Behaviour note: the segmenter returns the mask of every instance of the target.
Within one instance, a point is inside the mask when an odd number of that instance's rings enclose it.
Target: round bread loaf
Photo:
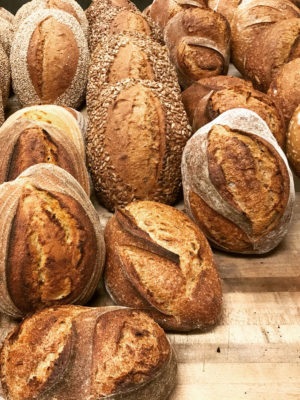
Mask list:
[[[66,12],[76,18],[82,29],[87,39],[89,35],[89,26],[87,18],[84,11],[76,0],[33,0],[24,4],[17,12],[14,19],[14,31],[16,31],[21,23],[30,15],[38,10],[43,9],[53,9],[62,11]]]
[[[293,178],[284,154],[274,138],[265,122],[256,114],[249,110],[243,109],[234,109],[224,113],[210,123],[201,128],[188,142],[183,153],[182,170],[185,205],[189,214],[202,229],[210,241],[218,248],[232,252],[248,254],[260,254],[268,252],[275,248],[286,234],[291,218],[295,195]]]
[[[300,58],[296,58],[296,59],[289,62],[281,67],[278,73],[272,82],[268,91],[268,95],[274,99],[274,100],[282,110],[287,126],[295,110],[300,103]]]
[[[180,92],[180,87],[178,83],[175,68],[171,63],[169,57],[168,49],[157,42],[147,37],[136,34],[121,34],[115,35],[109,35],[106,40],[100,43],[93,53],[89,70],[88,81],[88,102],[93,97],[98,102],[99,92],[102,89],[104,84],[115,84],[127,78],[139,80],[147,80],[161,82],[171,87],[175,91]]]
[[[17,400],[30,400],[34,399],[45,400],[88,400],[92,399],[133,400],[166,400],[175,385],[177,368],[174,353],[163,330],[147,315],[139,311],[118,307],[89,308],[72,306],[60,306],[38,312],[24,320],[21,325],[8,335],[1,350],[1,378],[6,398]]]
[[[76,180],[66,171],[54,165],[48,164],[38,164],[27,169],[14,181],[2,184],[0,188],[0,205],[1,225],[0,238],[2,243],[0,257],[0,311],[14,317],[21,317],[35,310],[58,304],[84,304],[90,299],[98,284],[104,263],[105,251],[103,236],[98,215],[84,190]]]
[[[12,46],[11,59],[12,78],[14,90],[23,106],[38,104],[57,104],[76,108],[81,104],[85,91],[89,62],[89,54],[87,42],[83,32],[77,20],[71,15],[62,11],[41,9],[33,13],[21,23],[15,35]]]
[[[97,23],[94,23],[91,30],[91,34],[89,38],[89,48],[92,53],[100,42],[109,35],[124,33],[137,33],[146,36],[155,40],[162,44],[164,44],[162,33],[159,27],[151,18],[144,15],[139,11],[125,8],[113,7],[107,9],[106,14],[101,14],[102,16]]]
[[[300,177],[300,106],[298,106],[295,111],[291,120],[287,134],[287,141],[286,152],[290,165],[297,176]]]
[[[128,79],[108,87],[99,94],[97,100],[87,97],[89,120],[87,139],[87,157],[97,197],[104,206],[112,211],[117,206],[123,206],[134,200],[152,200],[172,204],[177,200],[181,185],[180,165],[183,148],[191,134],[184,108],[180,98],[180,94],[169,87],[157,82],[145,81],[136,81]]]
[[[194,132],[224,112],[231,109],[238,108],[242,108],[251,110],[257,113],[267,124],[281,147],[285,148],[286,131],[285,124],[282,112],[276,105],[272,98],[252,88],[246,81],[243,88],[241,83],[239,86],[230,86],[211,91],[203,97],[200,97],[204,90],[200,90],[200,95],[196,103],[194,94],[190,99],[188,93],[183,93],[184,103],[195,103],[191,106],[186,109],[194,109],[193,121],[192,126]],[[201,79],[195,86],[195,91],[197,87],[202,86]],[[190,91],[188,87],[187,92]]]
[[[13,124],[18,120],[24,118],[32,121],[36,124],[43,123],[59,129],[65,133],[74,143],[78,149],[83,160],[86,158],[85,153],[84,134],[85,136],[85,120],[82,114],[72,109],[54,105],[38,105],[36,106],[26,107],[17,111],[8,118],[5,122],[5,127],[8,127]]]
[[[229,57],[230,27],[225,17],[209,9],[193,8],[181,12],[175,15],[168,23],[165,29],[164,34],[165,40],[170,52],[170,57],[177,70],[180,84],[185,87],[202,78],[218,75],[226,75],[228,71]]]
[[[237,8],[243,1],[244,0],[208,0],[208,7],[214,10],[215,11],[220,13],[226,17],[227,21],[231,24],[234,14]]]
[[[169,20],[173,18],[177,14],[182,11],[186,10],[190,8],[207,8],[205,0],[154,0],[149,10],[149,16],[152,17],[155,22],[163,29],[165,28]]]
[[[3,47],[7,55],[8,56],[9,56],[11,47],[11,43],[13,36],[13,26],[6,14],[2,11],[0,9],[0,43]]]
[[[131,203],[125,209],[118,209],[106,226],[105,235],[107,254],[105,273],[105,285],[112,298],[118,304],[146,310],[164,329],[184,331],[208,327],[215,324],[220,315],[222,299],[222,290],[210,247],[205,237],[198,227],[183,213],[169,206],[153,202],[144,201]]]
[[[0,184],[16,179],[22,172],[34,164],[43,163],[47,163],[56,165],[66,170],[78,181],[89,196],[90,192],[89,178],[85,164],[85,161],[73,140],[63,131],[57,127],[23,118],[20,119],[0,129]]]
[[[9,97],[11,80],[10,65],[9,59],[2,45],[0,43],[0,88],[2,96],[2,103],[4,108],[6,107],[7,103]]]

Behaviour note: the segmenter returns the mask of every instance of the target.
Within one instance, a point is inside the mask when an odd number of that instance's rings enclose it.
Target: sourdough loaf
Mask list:
[[[107,255],[105,271],[105,283],[107,290],[117,304],[141,309],[146,311],[165,329],[184,331],[208,327],[215,324],[220,315],[222,296],[221,286],[211,250],[205,237],[198,227],[183,213],[169,206],[154,202],[146,201],[132,202],[125,209],[118,209],[107,225],[105,232]]]
[[[295,174],[300,178],[300,106],[298,106],[295,111],[289,125],[289,128],[287,134],[287,145],[286,149],[287,157],[292,168]]]
[[[63,131],[56,127],[42,123],[22,118],[0,129],[0,184],[15,179],[25,170],[34,164],[43,163],[47,163],[56,165],[66,170],[78,181],[89,196],[90,190],[89,179],[84,159],[74,141]]]
[[[284,154],[274,138],[265,122],[256,114],[251,111],[243,109],[234,109],[224,113],[201,129],[190,139],[185,148],[182,163],[183,184],[186,208],[189,214],[196,222],[215,246],[226,251],[250,254],[258,254],[265,253],[276,247],[286,234],[291,218],[295,195],[293,178]]]
[[[0,88],[2,95],[2,99],[3,107],[5,108],[7,104],[9,96],[10,91],[11,77],[10,66],[9,59],[2,45],[0,43]]]
[[[225,16],[230,24],[232,20],[235,12],[237,8],[243,1],[244,0],[208,0],[208,7],[214,10],[215,11],[220,13]]]
[[[175,385],[176,371],[176,363],[173,351],[163,330],[148,316],[140,311],[117,307],[88,308],[72,306],[63,306],[48,309],[37,313],[28,318],[7,337],[1,351],[1,380],[7,399],[20,400],[30,400],[34,399],[45,400],[95,400],[100,399],[125,400],[166,400]]]
[[[161,83],[149,81],[138,81],[128,79],[107,87],[98,96],[95,90],[93,94],[88,92],[87,97],[89,120],[87,139],[87,157],[97,197],[103,205],[111,211],[117,206],[123,206],[134,200],[152,200],[172,204],[177,200],[181,185],[180,166],[183,149],[190,135],[190,130],[184,108],[180,98],[180,93]]]
[[[0,257],[0,308],[2,312],[14,317],[20,317],[35,310],[58,304],[68,304],[72,303],[83,304],[88,301],[95,290],[101,276],[105,252],[103,237],[98,215],[88,197],[78,182],[66,171],[54,165],[46,164],[38,164],[27,169],[14,181],[2,184],[0,188],[0,206],[1,224],[0,239],[2,243]]]
[[[89,53],[86,39],[80,25],[72,15],[58,10],[48,10],[42,9],[33,13],[20,24],[13,41],[11,55],[11,63],[13,84],[14,90],[18,96],[23,106],[38,104],[57,104],[76,108],[80,105],[84,97],[89,61]]]

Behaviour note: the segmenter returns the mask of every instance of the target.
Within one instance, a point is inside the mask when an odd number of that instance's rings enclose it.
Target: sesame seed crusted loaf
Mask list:
[[[25,3],[17,12],[14,19],[14,26],[13,28],[15,32],[22,21],[23,21],[30,15],[34,12],[40,9],[55,9],[60,10],[66,12],[75,17],[82,29],[87,39],[89,35],[89,25],[85,13],[79,4],[76,0],[32,0],[32,1]]]
[[[81,27],[75,18],[66,12],[50,9],[42,9],[33,13],[21,23],[15,35],[12,46],[11,59],[12,78],[14,90],[23,106],[27,106],[35,104],[55,104],[77,108],[84,98],[89,62],[89,54],[87,42]]]
[[[113,84],[128,78],[140,80],[147,80],[161,82],[165,85],[169,85],[175,91],[180,92],[180,87],[178,83],[175,69],[170,61],[168,51],[166,47],[148,37],[135,33],[110,35],[98,44],[92,55],[88,78],[87,97],[87,102],[98,101],[98,94],[105,84]]]
[[[109,7],[105,14],[101,15],[101,19],[91,27],[91,34],[89,38],[89,46],[91,53],[95,49],[100,41],[108,35],[131,32],[132,33],[139,33],[155,40],[162,44],[164,44],[163,36],[160,28],[151,18],[144,15],[139,10],[132,10],[124,8]]]
[[[84,190],[76,180],[66,171],[52,164],[37,164],[22,172],[16,180],[2,184],[0,188],[0,208],[1,222],[0,239],[1,243],[0,262],[0,308],[2,312],[13,317],[21,317],[33,311],[53,305],[66,304],[85,304],[93,294],[98,284],[103,268],[105,253],[105,247],[98,215]]]
[[[118,209],[106,226],[105,235],[107,254],[105,272],[105,285],[112,298],[117,304],[141,309],[146,311],[165,329],[183,331],[208,327],[216,323],[220,315],[222,299],[222,290],[210,247],[205,237],[199,228],[184,213],[169,206],[154,202],[146,201],[139,201],[129,204],[125,209]]]
[[[165,203],[172,204],[177,200],[181,186],[180,164],[183,149],[191,133],[183,106],[178,92],[161,83],[149,81],[138,81],[128,79],[107,87],[100,93],[97,101],[88,101],[89,126],[87,136],[87,152],[88,162],[97,197],[104,206],[112,211],[117,206],[123,206],[134,200],[153,200]]]
[[[32,165],[40,163],[47,163],[56,165],[66,170],[78,181],[89,196],[90,190],[89,178],[85,164],[85,161],[73,140],[62,130],[49,124],[39,123],[25,118],[21,118],[5,126],[0,129],[0,184],[16,179],[22,172]]]
[[[291,120],[287,134],[287,142],[286,153],[291,167],[296,175],[300,178],[300,106],[298,106],[295,111]]]
[[[9,59],[3,47],[0,42],[0,87],[2,94],[2,101],[4,109],[6,107],[9,96],[11,79],[10,64]]]
[[[222,114],[214,120],[200,129],[188,142],[183,153],[182,166],[182,171],[185,205],[189,214],[202,229],[210,241],[218,248],[232,252],[250,254],[262,254],[270,251],[278,245],[287,232],[291,219],[295,196],[293,178],[285,156],[265,122],[254,112],[244,109],[233,109]]]
[[[7,336],[0,354],[2,384],[7,399],[14,400],[97,400],[102,399],[121,400],[166,400],[174,386],[177,369],[174,353],[163,330],[147,315],[139,311],[120,307],[89,308],[72,306],[60,306],[38,312],[24,320],[21,325]]]

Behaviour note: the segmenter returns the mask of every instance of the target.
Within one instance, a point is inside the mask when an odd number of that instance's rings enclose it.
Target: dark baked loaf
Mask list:
[[[163,330],[148,316],[140,311],[117,307],[90,308],[71,306],[63,306],[48,309],[37,313],[26,319],[5,340],[0,356],[2,385],[7,399],[16,400],[76,400],[106,399],[122,400],[166,400],[175,385],[177,367],[173,351]]]
[[[105,284],[108,291],[117,304],[128,306],[145,310],[165,329],[184,331],[208,327],[215,324],[220,315],[222,299],[221,286],[211,250],[206,239],[200,230],[184,213],[168,206],[158,203],[145,201],[132,203],[123,209],[118,209],[107,225],[105,232],[105,238],[107,249],[107,256],[105,274]]]
[[[0,235],[1,245],[0,263],[2,267],[0,271],[0,308],[2,312],[15,317],[19,317],[38,309],[53,305],[74,303],[83,304],[88,301],[95,290],[101,276],[105,253],[103,237],[98,215],[88,197],[78,182],[64,170],[54,165],[48,164],[38,164],[27,169],[16,180],[0,185],[0,202],[1,228]]]
[[[284,154],[274,138],[266,124],[257,114],[245,109],[233,109],[222,114],[217,118],[199,130],[188,142],[184,151],[182,165],[183,184],[186,208],[189,214],[196,222],[215,246],[223,250],[240,253],[265,253],[276,247],[286,234],[291,218],[295,195],[292,175]]]
[[[123,206],[134,200],[152,200],[172,204],[177,200],[181,185],[180,165],[183,149],[191,133],[183,105],[180,98],[180,93],[161,83],[148,81],[137,81],[128,79],[106,88],[100,93],[95,92],[87,94],[87,100],[89,119],[89,125],[87,137],[87,152],[88,162],[97,196],[101,203],[111,210],[118,206]]]
[[[11,62],[13,87],[23,106],[38,104],[57,104],[76,108],[80,105],[84,97],[89,63],[89,54],[87,42],[81,27],[75,18],[71,15],[62,11],[41,9],[33,13],[21,23],[15,35],[11,52]]]

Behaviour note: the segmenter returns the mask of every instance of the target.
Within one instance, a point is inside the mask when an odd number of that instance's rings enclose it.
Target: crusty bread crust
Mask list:
[[[295,174],[300,178],[300,107],[298,106],[294,113],[289,125],[287,136],[287,157],[292,168]]]

